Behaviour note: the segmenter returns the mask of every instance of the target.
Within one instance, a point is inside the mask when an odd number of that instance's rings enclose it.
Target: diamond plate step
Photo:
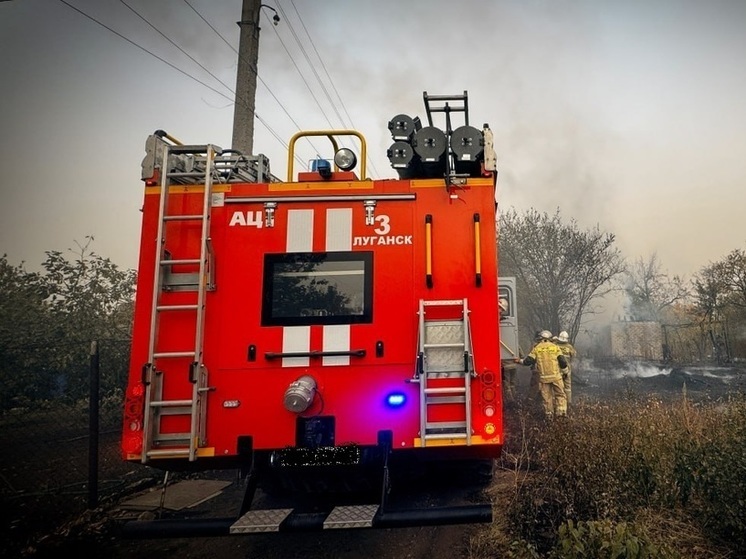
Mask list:
[[[294,509],[286,509],[255,510],[249,511],[236,521],[230,528],[230,534],[278,532],[281,524]]]
[[[379,509],[379,505],[374,504],[369,505],[339,506],[334,508],[324,522],[324,529],[358,528],[373,527],[373,519]]]

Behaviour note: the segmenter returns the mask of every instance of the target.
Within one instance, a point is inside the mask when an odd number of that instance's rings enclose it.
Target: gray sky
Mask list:
[[[619,250],[630,260],[656,252],[665,271],[688,276],[736,248],[746,248],[746,3],[742,0],[543,0],[375,0],[267,0],[283,17],[277,28],[270,23],[271,11],[263,8],[254,152],[269,156],[273,174],[285,178],[288,140],[297,130],[354,127],[366,135],[370,160],[368,175],[395,178],[385,153],[392,140],[386,123],[399,112],[426,118],[421,94],[469,94],[470,125],[489,123],[496,136],[500,206],[553,212],[559,206],[565,220],[615,233]],[[211,143],[230,148],[241,0],[65,0],[101,24],[56,0],[13,0],[0,3],[0,72],[3,94],[0,108],[0,255],[37,270],[47,250],[65,250],[93,234],[93,250],[124,268],[136,268],[142,196],[140,167],[147,135],[160,128],[187,143]],[[328,146],[299,144],[300,156],[306,161]],[[207,73],[166,39],[164,35],[211,73]],[[294,37],[303,41],[307,61]]]

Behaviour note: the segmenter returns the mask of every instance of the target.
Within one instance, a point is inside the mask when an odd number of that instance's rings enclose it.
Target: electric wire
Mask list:
[[[234,103],[236,102],[235,97],[235,92],[232,87],[226,84],[217,76],[204,66],[151,23],[151,22],[130,6],[123,0],[119,0],[124,5],[155,31],[196,64],[232,93]],[[261,122],[267,129],[287,150],[288,146],[260,115],[259,116],[254,109],[253,113],[255,118]],[[202,20],[207,21],[190,5],[195,12]],[[209,27],[214,30],[212,26]],[[299,159],[301,163],[303,162]]]
[[[282,14],[283,20],[290,32],[299,48],[306,60],[308,66],[326,95],[330,105],[334,108],[334,104],[329,96],[329,94],[314,67],[297,33],[278,0],[277,5],[278,12]],[[275,35],[285,51],[307,89],[330,128],[335,128],[326,112],[316,96],[307,80],[284,41],[277,30],[275,29]],[[318,154],[319,150],[315,148],[311,138],[304,138]],[[338,112],[337,114],[344,128],[344,123]],[[344,146],[346,138],[343,138],[341,142]]]
[[[328,93],[321,82],[320,78],[307,54],[302,42],[298,36],[279,2],[277,2],[277,9],[281,14],[286,25],[307,62],[308,66],[315,75],[317,80],[326,94],[327,99],[331,100]],[[275,28],[275,33],[282,46],[293,64],[311,96],[324,117],[330,129],[334,127],[313,91],[308,81],[301,71],[293,56]]]
[[[231,93],[235,94],[232,88],[226,84],[217,76],[188,53],[154,25],[145,17],[133,8],[124,0],[119,0],[120,2],[152,29],[191,60],[212,77],[219,83],[228,89]]]
[[[336,109],[335,110],[343,125],[354,129],[355,127],[354,123],[330,75],[322,57],[319,53],[311,36],[295,4],[294,0],[290,0],[297,17],[303,29],[316,56],[319,61],[332,88],[347,117],[347,124]],[[329,98],[328,91],[326,96]],[[319,81],[321,83],[320,78]]]
[[[282,38],[275,28],[275,33],[283,48],[284,49],[301,78],[308,91],[325,119],[330,128],[334,128],[330,120],[313,91],[305,77],[303,75],[299,67]],[[288,25],[289,29],[292,26]]]
[[[187,77],[195,81],[219,95],[228,98],[228,96],[187,72],[142,46],[108,26],[102,22],[71,4],[65,0],[59,0],[60,2],[99,25],[136,47],[167,65]]]
[[[295,4],[294,0],[289,0],[312,48],[323,69],[326,76],[347,118],[348,125],[337,110],[336,105],[315,69],[313,71],[326,96],[333,108],[343,126],[353,129],[357,128],[354,123],[329,73],[323,58],[318,51],[312,38]],[[369,154],[366,159],[373,170],[376,176],[380,176]],[[305,50],[301,47],[311,68],[315,68],[308,56]],[[278,8],[288,20],[282,9],[278,0]],[[302,46],[302,41],[297,42]]]
[[[58,0],[63,4],[139,49],[167,65],[173,69],[233,103],[237,101],[233,98],[206,83],[195,76],[184,70],[134,41],[84,11],[64,0]],[[254,112],[254,116],[261,122],[272,136],[287,150],[288,145],[272,128],[261,116]],[[210,72],[159,31],[162,35],[181,51],[217,80],[216,76]],[[143,19],[143,18],[122,0],[119,0],[126,6]],[[233,90],[218,79],[220,83],[231,91]],[[302,159],[297,158],[298,163],[303,163]],[[147,23],[153,27],[147,20],[143,20]]]
[[[233,103],[237,102],[233,88],[224,82],[217,76],[161,31],[146,18],[124,0],[119,1],[156,32],[224,87],[235,96],[231,97],[136,42],[65,0],[60,0],[61,3],[97,24],[173,69]],[[322,81],[300,39],[289,21],[287,16],[278,3],[278,7],[299,47],[315,76],[328,101],[332,106],[343,127],[347,127],[343,118]],[[355,127],[322,59],[317,50],[295,5],[291,0],[292,5],[311,44],[348,118],[352,128]],[[331,122],[281,37],[275,29],[277,37],[330,127],[334,128]],[[240,58],[240,54],[194,6],[190,4],[188,0],[184,0],[185,4]],[[255,68],[251,68],[259,81],[267,90],[293,124],[300,130],[300,126],[293,118],[271,89],[257,73]],[[260,114],[253,110],[253,115],[284,148],[288,150],[288,145]],[[294,153],[294,159],[301,164],[305,164],[299,155]],[[309,138],[305,139],[318,154],[318,151]],[[368,156],[368,162],[377,174],[376,168]]]
[[[220,38],[237,56],[240,62],[242,59],[238,50],[234,47],[229,42],[194,6],[190,4],[189,0],[183,0],[186,5]],[[259,75],[256,68],[250,67],[250,71],[254,73],[257,79],[266,89],[281,109],[299,131],[302,127],[296,122],[273,91]],[[288,144],[284,141],[276,134],[270,130],[276,138],[280,141],[287,151],[289,148]],[[298,163],[302,164],[305,162],[296,154],[295,159]],[[263,123],[267,127],[269,126],[254,112],[255,117]],[[313,144],[309,141],[313,148]]]
[[[183,0],[208,27],[240,58],[240,52],[228,42],[219,31],[206,20],[202,14],[191,5],[188,0]],[[300,130],[300,125],[296,122],[284,106],[271,89],[256,71],[253,67],[249,69],[254,72],[258,80],[267,90],[282,110],[295,126]],[[288,147],[286,143],[284,147]]]

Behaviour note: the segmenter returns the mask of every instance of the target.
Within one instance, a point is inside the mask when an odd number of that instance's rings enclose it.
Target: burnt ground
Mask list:
[[[146,559],[218,557],[224,559],[259,557],[266,559],[294,558],[313,559],[376,557],[382,559],[439,557],[448,555],[454,558],[469,557],[469,539],[486,525],[478,524],[383,529],[335,530],[320,532],[267,534],[213,537],[149,539],[132,539],[124,537],[121,531],[122,523],[141,516],[153,519],[154,513],[125,512],[115,503],[87,515],[49,535],[21,555],[31,557],[56,557],[65,552],[84,557],[130,558]],[[693,401],[717,400],[735,392],[746,392],[746,365],[716,367],[711,366],[669,367],[656,365],[609,363],[598,364],[588,360],[577,364],[573,387],[574,402],[656,395],[669,400],[685,397]],[[244,489],[244,482],[233,472],[216,472],[210,479],[222,479],[230,483],[220,494],[189,510],[197,518],[229,517],[236,515]],[[433,485],[420,487],[412,495],[411,507],[427,507],[444,500],[464,504],[481,499],[481,495],[456,483],[444,483],[452,477],[447,474]],[[521,406],[525,405],[530,373],[519,368],[518,385]],[[516,414],[515,405],[507,405],[504,414],[506,440],[510,438]],[[271,507],[273,498],[259,491],[255,501],[257,507]],[[501,513],[499,503],[494,514]]]
[[[634,397],[643,397],[647,395],[656,395],[668,400],[684,397],[694,401],[726,399],[730,394],[746,392],[746,363],[740,363],[718,366],[702,364],[684,366],[637,363],[625,363],[616,361],[595,363],[591,360],[585,360],[578,364],[573,383],[573,397],[577,394],[580,398],[599,399]]]

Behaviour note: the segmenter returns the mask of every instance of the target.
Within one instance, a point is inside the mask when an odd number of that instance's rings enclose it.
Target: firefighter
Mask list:
[[[568,407],[571,403],[572,387],[572,364],[576,357],[577,353],[574,347],[570,342],[568,333],[565,331],[561,331],[556,338],[555,341],[565,356],[567,361],[567,366],[563,373],[563,379],[564,389]]]
[[[499,317],[501,321],[508,315],[509,307],[509,303],[507,298],[501,297],[498,302],[499,312]]]
[[[545,414],[548,419],[566,416],[567,410],[567,404],[562,377],[563,370],[567,367],[567,360],[558,345],[552,341],[552,333],[544,329],[539,335],[540,340],[523,360],[516,358],[516,363],[531,366],[535,364],[538,375],[539,390]]]
[[[531,374],[528,395],[529,402],[533,403],[535,401],[540,399],[539,374],[535,362],[530,366]],[[535,346],[541,339],[541,330],[536,330],[533,341]]]

